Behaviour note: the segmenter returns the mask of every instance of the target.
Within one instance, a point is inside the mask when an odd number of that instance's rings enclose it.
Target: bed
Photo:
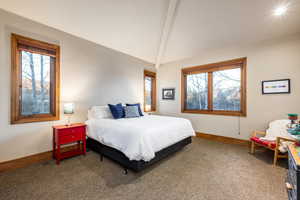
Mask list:
[[[189,120],[181,118],[144,114],[144,116],[136,118],[131,118],[113,119],[107,106],[96,106],[89,110],[87,123],[87,136],[88,134],[87,144],[88,148],[99,153],[102,161],[104,156],[120,164],[124,168],[124,172],[127,173],[129,169],[138,172],[177,151],[181,149],[192,142],[191,137],[195,135],[195,133]]]

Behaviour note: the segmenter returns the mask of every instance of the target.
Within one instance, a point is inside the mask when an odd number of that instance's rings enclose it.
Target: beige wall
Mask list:
[[[191,120],[196,131],[201,132],[237,138],[245,139],[249,138],[251,131],[257,129],[265,129],[271,120],[286,118],[288,113],[300,113],[300,35],[299,35],[275,41],[269,41],[256,45],[245,47],[235,47],[203,52],[200,56],[176,62],[169,63],[162,66],[158,71],[158,107],[161,114],[171,115],[184,117]],[[237,117],[212,115],[190,114],[182,114],[180,102],[180,86],[181,68],[198,65],[222,61],[242,57],[248,57],[247,74],[247,117]],[[283,79],[286,78],[291,78],[291,94],[261,95],[261,80]],[[172,87],[176,88],[176,101],[171,101],[161,100],[161,90],[166,87]]]
[[[46,151],[51,150],[52,135],[51,130],[52,125],[65,123],[64,117],[61,113],[61,121],[46,122],[17,125],[10,125],[10,39],[11,32],[53,43],[61,45],[61,102],[71,101],[75,102],[76,106],[75,114],[71,121],[76,122],[84,122],[86,118],[88,108],[93,105],[103,105],[108,103],[129,102],[143,102],[143,72],[144,68],[153,69],[152,65],[137,59],[101,46],[34,22],[0,10],[0,96],[0,162],[14,159]]]

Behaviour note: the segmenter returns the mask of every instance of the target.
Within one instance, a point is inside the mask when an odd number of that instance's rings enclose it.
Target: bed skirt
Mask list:
[[[120,151],[102,144],[99,142],[93,139],[89,138],[87,140],[87,147],[92,150],[100,154],[102,159],[103,156],[108,158],[120,164],[125,170],[127,173],[127,169],[130,169],[136,172],[138,172],[149,166],[178,151],[184,147],[192,142],[192,137],[188,137],[170,146],[163,149],[158,152],[156,152],[155,157],[151,160],[147,162],[146,162],[142,160],[138,161],[132,160],[134,161],[131,161],[121,152]]]

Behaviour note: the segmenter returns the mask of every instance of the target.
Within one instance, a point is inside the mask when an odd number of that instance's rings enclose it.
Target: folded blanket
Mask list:
[[[265,136],[260,138],[261,140],[270,141],[276,141],[276,138],[279,137],[290,139],[293,139],[287,131],[287,127],[290,122],[290,120],[274,120],[276,121],[272,121],[269,125],[269,128],[267,129],[266,134]],[[290,143],[292,142],[282,141],[279,147],[279,151],[283,153],[287,152],[287,148]]]

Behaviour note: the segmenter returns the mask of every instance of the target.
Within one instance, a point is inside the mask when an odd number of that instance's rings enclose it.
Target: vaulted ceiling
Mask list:
[[[207,49],[220,48],[228,46],[244,45],[260,42],[264,40],[278,38],[293,34],[300,33],[300,0],[175,0],[61,0],[0,0],[0,8],[60,30],[94,42],[152,63],[164,63],[198,55]],[[286,15],[279,17],[273,15],[273,11],[279,4],[288,4],[288,9]]]

